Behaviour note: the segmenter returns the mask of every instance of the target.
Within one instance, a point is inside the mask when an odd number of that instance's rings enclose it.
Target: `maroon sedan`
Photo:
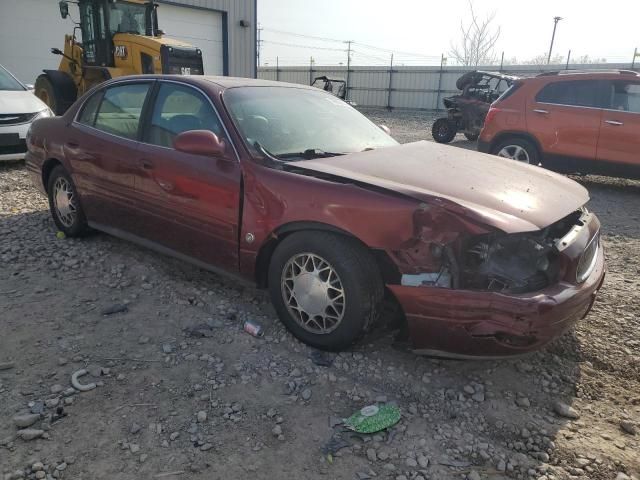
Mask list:
[[[571,180],[539,168],[483,154],[425,142],[401,145],[346,103],[316,88],[246,79],[208,77],[140,76],[107,81],[78,100],[62,117],[38,120],[29,131],[27,165],[35,184],[48,196],[52,215],[58,228],[69,236],[79,236],[91,229],[101,230],[206,268],[241,277],[269,290],[280,319],[300,340],[323,349],[343,349],[355,341],[380,318],[384,302],[396,303],[403,311],[416,352],[474,357],[518,354],[541,347],[587,314],[602,283],[605,269],[597,216],[587,210],[588,191]]]

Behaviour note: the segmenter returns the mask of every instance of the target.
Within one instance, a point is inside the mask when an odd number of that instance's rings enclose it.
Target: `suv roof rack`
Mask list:
[[[640,73],[636,71],[632,70],[616,69],[585,69],[583,70],[562,70],[546,72],[537,75],[537,77],[553,76],[558,75],[583,74],[592,74],[596,73],[611,74],[638,75],[640,75]]]

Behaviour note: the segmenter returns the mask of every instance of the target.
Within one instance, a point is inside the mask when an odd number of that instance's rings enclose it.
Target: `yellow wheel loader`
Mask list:
[[[79,0],[73,2],[59,1],[60,12],[63,19],[69,17],[69,3],[76,3],[79,8],[79,23],[75,24],[72,35],[65,35],[64,51],[52,47],[51,52],[62,57],[58,70],[45,70],[35,81],[35,94],[42,100],[58,115],[63,114],[76,99],[95,85],[109,79],[127,75],[161,73],[203,75],[202,51],[196,47],[180,41],[164,37],[164,32],[158,28],[157,4],[151,1],[141,0]],[[76,37],[77,32],[81,32],[81,41]]]

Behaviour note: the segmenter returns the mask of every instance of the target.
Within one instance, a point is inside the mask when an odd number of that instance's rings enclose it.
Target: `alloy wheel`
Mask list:
[[[526,149],[518,145],[507,145],[500,150],[497,155],[500,157],[506,158],[518,161],[525,163],[530,163],[530,159],[529,154]]]

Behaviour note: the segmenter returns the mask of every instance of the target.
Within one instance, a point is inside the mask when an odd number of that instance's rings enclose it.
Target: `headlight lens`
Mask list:
[[[582,283],[588,278],[593,271],[597,262],[598,251],[599,247],[599,232],[591,240],[585,249],[579,261],[576,272],[576,279],[577,283]]]
[[[51,109],[49,108],[47,108],[43,110],[37,113],[38,114],[34,117],[34,121],[38,119],[43,118],[51,117],[55,116]]]

